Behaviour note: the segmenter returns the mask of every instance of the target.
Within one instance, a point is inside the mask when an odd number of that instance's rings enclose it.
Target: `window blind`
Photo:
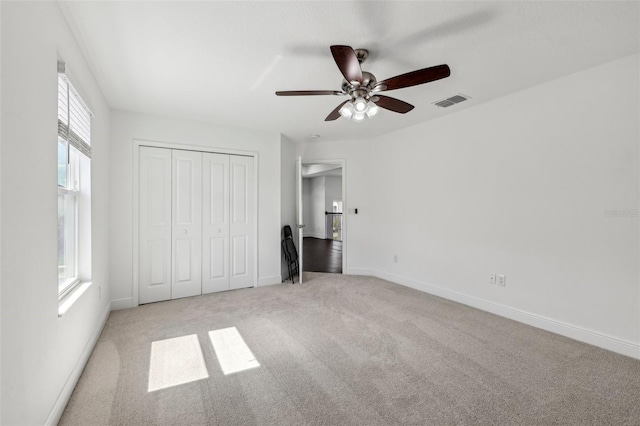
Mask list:
[[[59,76],[58,81],[58,135],[85,156],[91,159],[91,134],[90,129],[91,113],[78,94],[64,73],[64,64],[58,63]]]

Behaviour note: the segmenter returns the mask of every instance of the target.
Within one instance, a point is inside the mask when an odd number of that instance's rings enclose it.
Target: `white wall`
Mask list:
[[[340,176],[325,176],[325,211],[332,212],[333,210],[333,200],[342,201],[342,180]]]
[[[1,45],[2,65],[1,204],[2,208],[1,271],[2,294],[1,307],[1,425],[55,423],[62,411],[107,316],[109,307],[108,268],[108,208],[109,110],[97,85],[69,30],[56,2],[2,2]],[[92,274],[93,284],[62,317],[58,319],[57,240],[57,193],[56,186],[57,164],[57,59],[65,60],[71,80],[94,113],[92,121]]]
[[[348,157],[347,208],[360,207],[362,216],[349,215],[349,256],[360,260],[351,272],[368,273],[478,307],[543,328],[639,358],[640,350],[639,207],[639,115],[638,54],[560,79],[367,142],[338,142],[331,144],[307,144],[305,156]],[[353,195],[365,190],[367,178],[376,190],[357,207]],[[489,273],[506,274],[506,288],[489,284]],[[352,245],[368,239],[369,248]],[[371,152],[361,146],[365,143],[373,147]],[[623,217],[607,216],[610,210]],[[366,226],[356,226],[364,218]]]
[[[198,122],[185,121],[119,111],[112,111],[111,189],[111,237],[110,244],[113,309],[131,307],[134,299],[133,280],[133,175],[133,140],[142,140],[258,152],[258,285],[264,285],[280,283],[281,266],[280,229],[281,220],[280,205],[281,176],[280,152],[281,134],[233,128]]]
[[[329,212],[333,212],[333,201],[342,201],[342,180],[341,176],[325,176],[325,211]],[[324,238],[332,238],[332,226],[327,227],[327,217],[325,217],[325,234]],[[336,216],[331,216],[332,220]]]
[[[304,206],[305,218],[308,220],[305,222],[304,237],[324,238],[325,236],[325,194],[325,177],[315,177],[313,178],[303,178],[307,183],[304,188],[308,188],[308,198],[304,197],[308,204]]]
[[[560,79],[374,140],[373,163],[391,172],[372,177],[378,195],[375,221],[380,243],[376,248],[375,273],[426,290],[462,298],[486,308],[510,307],[512,315],[532,314],[538,322],[550,321],[567,332],[574,326],[584,332],[579,337],[588,339],[590,333],[600,336],[602,341],[613,341],[620,350],[637,350],[640,340],[639,227],[637,212],[639,205],[638,56],[635,55]],[[507,274],[506,288],[488,284],[489,273]],[[607,210],[631,212],[626,217],[606,217]],[[399,255],[399,263],[392,262],[395,254]]]
[[[325,234],[325,204],[326,196],[325,177],[317,177],[311,179],[311,201],[312,231],[312,236],[319,238],[324,238]]]

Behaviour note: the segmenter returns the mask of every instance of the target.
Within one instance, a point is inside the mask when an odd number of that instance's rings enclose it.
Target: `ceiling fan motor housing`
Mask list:
[[[355,85],[350,83],[343,79],[342,85],[342,89],[344,93],[348,94],[354,99],[358,97],[368,98],[371,91],[376,86],[377,80],[375,76],[371,72],[362,71],[363,80],[361,85]]]

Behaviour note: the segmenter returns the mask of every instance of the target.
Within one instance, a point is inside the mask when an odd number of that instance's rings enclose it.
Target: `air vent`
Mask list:
[[[456,95],[447,99],[448,100],[454,103],[459,103],[468,99],[468,98],[465,97],[460,95]]]
[[[450,106],[455,105],[455,103],[448,100],[443,100],[435,103],[436,106],[445,108]]]
[[[458,103],[465,101],[470,98],[467,96],[460,95],[456,95],[449,98],[434,103],[436,106],[444,108],[449,107]]]

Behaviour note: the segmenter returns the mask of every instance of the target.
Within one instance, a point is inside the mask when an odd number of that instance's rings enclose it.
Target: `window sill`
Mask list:
[[[59,318],[63,316],[92,284],[92,282],[83,282],[78,285],[61,299],[59,300],[58,309],[58,316]]]

